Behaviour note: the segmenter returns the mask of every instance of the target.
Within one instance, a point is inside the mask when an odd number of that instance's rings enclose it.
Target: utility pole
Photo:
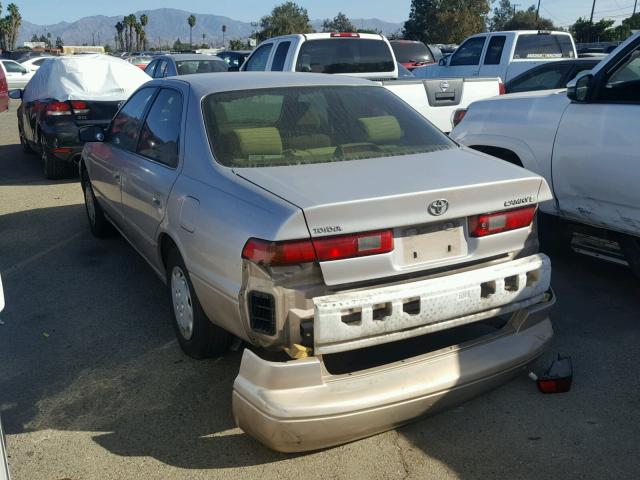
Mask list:
[[[512,5],[513,7],[513,15],[517,14],[516,13],[517,8],[520,4],[513,3]]]
[[[590,18],[590,23],[593,23],[593,19],[595,7],[596,0],[593,0],[592,8]]]
[[[638,0],[635,0],[633,12],[633,16],[634,15],[636,14],[637,4]]]
[[[539,24],[539,12],[541,0],[538,0],[538,3],[536,11],[536,25],[538,28]]]

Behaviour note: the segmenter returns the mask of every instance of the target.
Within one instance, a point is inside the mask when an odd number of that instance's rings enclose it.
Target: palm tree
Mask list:
[[[123,22],[120,21],[116,23],[115,28],[117,32],[116,41],[117,46],[119,43],[119,49],[121,50],[125,50],[123,36],[124,27],[125,29]]]
[[[187,22],[190,28],[190,44],[192,48],[192,31],[196,23],[196,18],[193,14],[188,17]]]
[[[140,23],[142,28],[141,35],[142,45],[142,49],[145,50],[147,49],[146,34],[146,26],[148,23],[148,17],[145,13],[140,16]]]

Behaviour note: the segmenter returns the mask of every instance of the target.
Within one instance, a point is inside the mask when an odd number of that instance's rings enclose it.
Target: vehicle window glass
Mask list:
[[[501,60],[503,50],[506,39],[506,36],[492,36],[489,42],[484,61],[484,65],[499,65]]]
[[[523,34],[518,37],[514,54],[514,59],[539,59],[562,58],[574,58],[574,49],[569,35],[541,34]]]
[[[378,157],[394,157],[452,148],[456,145],[422,116],[385,88],[375,87],[326,86],[279,88],[225,92],[208,95],[203,101],[202,108],[211,148],[217,161],[226,166],[237,167],[263,167],[344,161]]]
[[[291,42],[287,41],[283,42],[280,42],[277,47],[272,64],[271,69],[273,71],[283,71],[284,66],[287,55]]]
[[[154,74],[154,78],[164,78],[166,74],[168,65],[166,61],[162,60],[163,61],[159,61]]]
[[[46,60],[48,59],[44,58],[41,58],[43,59],[39,59],[33,62],[33,65],[38,66],[40,66]]]
[[[562,81],[568,71],[569,66],[545,66],[546,68],[536,70],[528,73],[519,78],[514,79],[509,85],[508,89],[508,93],[544,90],[559,88],[563,88]]]
[[[3,63],[7,72],[12,73],[23,73],[28,71],[23,67],[17,63],[13,62],[5,61]]]
[[[609,77],[601,93],[601,100],[626,103],[636,103],[640,102],[640,47],[633,51],[622,61],[620,65]]]
[[[108,141],[119,148],[131,151],[135,151],[139,132],[146,107],[157,90],[154,88],[144,88],[132,96],[116,115],[113,120],[109,132]]]
[[[229,71],[226,62],[220,60],[204,59],[206,60],[180,60],[176,61],[176,66],[178,75],[183,75],[201,73],[224,72]]]
[[[169,89],[163,89],[159,93],[150,109],[140,134],[137,151],[142,155],[171,167],[177,166],[178,160],[178,150],[182,112],[182,95],[177,91]]]
[[[259,47],[249,59],[246,63],[245,71],[265,71],[268,59],[273,46],[273,44],[271,43]]]
[[[311,40],[303,43],[300,49],[295,71],[302,72],[325,73],[330,74],[351,73],[392,72],[395,68],[392,52],[387,43],[381,40],[377,40],[354,38],[330,38],[332,39]]]
[[[158,62],[157,61],[153,61],[148,65],[147,66],[144,71],[150,76],[153,77],[155,72],[155,68],[156,68]]]
[[[486,37],[473,37],[462,44],[453,54],[450,62],[450,66],[462,66],[479,65],[482,52],[486,39]]]
[[[428,47],[421,42],[403,41],[395,41],[391,43],[397,61],[401,63],[433,63],[435,60]]]

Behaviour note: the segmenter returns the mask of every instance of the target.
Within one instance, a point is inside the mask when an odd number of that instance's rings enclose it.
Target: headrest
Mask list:
[[[283,150],[282,144],[282,140],[277,128],[273,127],[262,127],[258,128],[243,128],[233,129],[231,132],[237,146],[239,157],[248,157],[251,155],[281,155]]]
[[[359,121],[365,130],[366,136],[366,141],[373,143],[383,143],[402,139],[403,133],[397,119],[393,116],[379,116],[377,117],[370,117],[360,118]]]

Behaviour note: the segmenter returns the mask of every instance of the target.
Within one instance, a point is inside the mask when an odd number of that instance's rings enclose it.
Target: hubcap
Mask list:
[[[171,275],[171,285],[172,301],[175,315],[180,333],[185,340],[190,340],[193,334],[193,308],[191,295],[188,283],[184,271],[178,266],[174,266]]]
[[[95,225],[96,214],[95,210],[95,206],[93,196],[89,182],[87,181],[84,189],[85,203],[87,212],[91,225]]]

